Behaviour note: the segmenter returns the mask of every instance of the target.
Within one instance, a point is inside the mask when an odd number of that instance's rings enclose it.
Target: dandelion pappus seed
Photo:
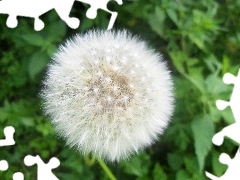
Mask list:
[[[153,143],[167,126],[173,111],[173,95],[172,90],[173,86],[170,74],[160,55],[148,49],[146,45],[137,38],[132,36],[125,31],[93,31],[88,32],[84,35],[78,35],[58,50],[49,66],[41,95],[45,101],[44,106],[44,110],[50,117],[60,135],[66,139],[68,145],[76,147],[80,152],[102,158],[111,161],[119,161]]]

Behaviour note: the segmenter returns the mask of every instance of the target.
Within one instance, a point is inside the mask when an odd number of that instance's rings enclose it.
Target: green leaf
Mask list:
[[[212,155],[212,165],[214,173],[216,176],[221,176],[227,169],[227,165],[225,165],[219,162],[219,159],[220,153],[216,152],[213,152]]]
[[[195,156],[191,157],[189,156],[185,156],[183,159],[185,167],[185,168],[189,174],[190,173],[191,175],[197,173],[199,172],[197,171],[199,167],[198,168],[197,159]]]
[[[229,71],[230,61],[229,57],[225,54],[223,55],[222,64],[222,74],[224,74],[228,72]]]
[[[156,13],[153,13],[149,15],[148,18],[148,22],[153,30],[157,33],[160,37],[165,38],[164,24],[162,20],[162,19],[165,16],[160,14],[157,15]],[[160,17],[161,16],[162,18],[158,19],[158,17]],[[164,14],[163,10],[162,13]],[[160,12],[159,10],[158,14]]]
[[[22,36],[23,39],[30,44],[35,46],[39,46],[40,47],[45,46],[46,41],[45,41],[43,37],[38,34],[34,33],[36,34],[27,34]]]
[[[194,75],[190,76],[185,74],[185,76],[198,90],[203,94],[205,94],[205,83],[203,77],[198,75]]]
[[[124,161],[121,165],[125,166],[123,168],[125,172],[129,174],[136,175],[138,177],[144,177],[148,172],[149,167],[150,163],[150,158],[147,154],[143,153],[142,153],[137,156],[132,157],[129,161]]]
[[[165,19],[165,13],[163,9],[161,7],[157,6],[155,8],[155,12],[157,19],[161,22],[163,22]]]
[[[27,127],[33,127],[35,125],[34,120],[33,118],[29,117],[22,117],[20,120],[23,125]]]
[[[45,31],[46,31],[47,35],[48,33],[47,40],[49,44],[54,44],[52,43],[62,41],[62,36],[63,38],[66,33],[67,29],[66,23],[65,23],[62,21],[56,21],[52,23],[47,26]]]
[[[227,92],[228,90],[228,86],[227,88],[226,84],[223,83],[222,79],[213,74],[212,74],[208,76],[205,81],[206,85],[207,91],[213,95],[217,96],[216,97],[220,95],[220,93]]]
[[[176,180],[190,180],[189,176],[186,171],[187,170],[179,170],[181,171],[177,171]]]
[[[154,167],[153,174],[153,179],[156,180],[161,180],[159,179],[163,180],[167,180],[167,176],[162,167],[157,163],[156,163]]]
[[[180,51],[172,51],[170,52],[169,53],[169,54],[171,58],[173,63],[176,68],[181,74],[185,73],[186,69],[185,71],[184,64],[188,58],[186,54]]]
[[[48,63],[50,58],[48,56],[45,52],[38,51],[40,52],[37,52],[31,56],[28,67],[28,72],[31,78],[34,79],[36,75],[37,75],[45,68]]]
[[[92,27],[94,23],[93,22],[92,20],[86,18],[82,20],[80,25],[80,29],[83,31],[84,31]]]
[[[194,32],[189,32],[188,36],[191,41],[195,44],[196,44],[198,48],[204,51],[206,50],[205,46],[205,42],[206,36],[205,38],[205,33],[203,33],[200,29],[198,30],[197,30]]]
[[[208,55],[205,59],[204,57],[204,62],[207,66],[207,67],[210,71],[216,75],[218,75],[222,68],[222,67],[221,63],[217,60],[217,57],[212,54]]]
[[[214,134],[214,126],[212,121],[210,117],[212,116],[206,115],[200,115],[195,118],[192,122],[191,124],[191,128],[193,132],[194,142],[195,148],[195,152],[197,156],[200,171],[202,171],[204,166],[205,158],[210,150],[212,146],[212,141],[211,141]]]
[[[222,115],[224,122],[228,124],[229,125],[235,123],[235,121],[234,117],[230,108],[229,107],[227,108],[223,111],[218,112]]]
[[[176,12],[174,9],[166,9],[166,11],[170,19],[177,25],[178,25],[178,21],[179,23]]]
[[[154,13],[151,13],[148,17],[148,22],[152,28],[157,34],[163,38],[165,38],[164,23],[164,22],[166,15],[164,11],[161,7],[157,6],[156,5]]]
[[[172,153],[168,153],[167,158],[169,166],[174,170],[176,170],[180,169],[181,165],[183,164],[183,160],[182,155],[180,155]]]
[[[49,45],[49,47],[47,49],[47,53],[50,57],[53,56],[53,55],[56,51],[57,47],[54,45]]]
[[[46,123],[44,124],[43,122],[42,124],[38,124],[35,129],[43,135],[44,137],[49,135],[50,134],[54,132],[53,128],[50,123]]]
[[[212,121],[215,123],[220,121],[221,120],[221,116],[220,112],[216,107],[214,103],[214,105],[210,104],[209,105],[209,111],[211,115]]]

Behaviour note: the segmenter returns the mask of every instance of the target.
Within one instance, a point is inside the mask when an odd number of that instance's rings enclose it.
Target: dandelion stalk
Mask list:
[[[109,168],[106,164],[102,159],[97,159],[97,160],[102,168],[108,176],[110,178],[108,179],[115,180],[117,179],[115,177]]]
[[[90,157],[90,155],[88,154],[84,156],[84,160],[85,162],[88,166],[92,166],[93,165],[95,161],[95,157]]]

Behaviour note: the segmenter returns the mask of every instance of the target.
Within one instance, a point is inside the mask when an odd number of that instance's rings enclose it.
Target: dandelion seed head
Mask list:
[[[84,35],[76,35],[73,39],[69,40],[58,50],[48,68],[41,95],[44,100],[44,109],[47,115],[49,115],[59,134],[66,139],[68,145],[75,147],[84,154],[89,154],[111,161],[118,161],[126,158],[133,153],[138,151],[153,143],[168,125],[173,109],[173,102],[172,83],[170,75],[165,63],[160,55],[147,48],[146,44],[125,31],[93,31],[88,32]]]

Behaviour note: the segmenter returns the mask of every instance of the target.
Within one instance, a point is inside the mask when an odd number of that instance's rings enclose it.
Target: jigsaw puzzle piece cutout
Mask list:
[[[216,105],[219,110],[223,110],[227,107],[229,106],[231,108],[233,115],[235,119],[235,123],[232,124],[226,127],[221,131],[214,135],[212,141],[214,144],[219,146],[223,143],[224,139],[224,137],[228,137],[233,140],[240,144],[239,130],[240,128],[240,113],[239,109],[240,95],[240,68],[236,77],[230,73],[226,73],[223,78],[223,82],[226,84],[234,84],[234,88],[229,102],[222,100],[218,100],[216,101]],[[239,167],[240,163],[240,148],[239,148],[234,158],[232,160],[229,155],[225,153],[222,153],[219,158],[219,161],[223,164],[229,165],[227,170],[221,177],[217,177],[205,171],[206,176],[213,180],[238,180],[240,176],[240,171]]]
[[[118,13],[116,12],[110,11],[107,6],[107,5],[110,0],[97,0],[99,1],[93,0],[77,0],[77,1],[85,3],[90,5],[90,8],[87,10],[86,15],[89,19],[95,19],[97,15],[97,10],[100,9],[101,9],[111,14],[110,20],[108,26],[108,30],[112,29],[113,26],[117,17]],[[122,0],[114,0],[120,5],[122,5]]]
[[[44,23],[39,17],[54,8],[62,20],[66,22],[68,26],[75,29],[79,26],[80,22],[77,18],[70,18],[69,15],[73,5],[74,1],[75,0],[60,0],[62,1],[54,0],[34,0],[36,1],[28,0],[3,0],[1,1],[0,2],[0,13],[7,14],[9,15],[6,22],[7,26],[11,28],[15,28],[18,24],[17,16],[20,16],[34,18],[34,28],[37,32],[38,31],[42,30],[44,27]]]
[[[240,148],[239,148],[234,158],[232,160],[229,155],[225,153],[222,153],[219,158],[219,161],[223,164],[229,165],[227,170],[221,177],[217,177],[205,171],[206,176],[211,179],[214,180],[230,180],[228,179],[235,180],[239,180],[240,174],[239,166],[240,162]]]
[[[108,8],[108,10],[112,12],[112,17],[111,15],[110,19],[108,27],[108,30],[110,30],[113,26],[116,20],[118,13]],[[123,1],[121,0],[114,0],[114,3],[115,1],[118,5],[122,5],[123,3]],[[107,5],[108,7],[108,4]]]
[[[6,24],[9,28],[13,28],[17,27],[18,23],[17,16],[13,15],[9,15],[9,18],[8,16]],[[44,24],[42,20],[39,19],[39,17],[35,17],[34,20],[34,29],[37,31],[39,31],[43,29],[44,28]]]
[[[217,100],[216,105],[219,110],[223,110],[228,106],[230,106],[231,109],[236,122],[240,122],[240,113],[238,104],[240,101],[240,94],[239,96],[240,88],[240,68],[238,74],[236,77],[233,75],[229,73],[224,74],[223,81],[226,84],[234,84],[234,89],[233,89],[231,97],[229,102],[221,100]]]
[[[78,28],[80,24],[80,20],[77,18],[73,17],[69,17],[71,10],[75,1],[76,0],[60,0],[62,1],[57,1],[56,6],[55,4],[55,9],[60,18],[64,21],[65,21],[66,24],[73,29],[74,29]]]
[[[25,165],[30,166],[34,166],[32,165],[37,164],[38,168],[37,173],[38,180],[44,180],[49,179],[54,180],[58,180],[58,178],[52,173],[52,169],[53,169],[57,168],[60,164],[60,161],[55,157],[51,158],[49,162],[46,165],[38,155],[36,156],[27,155],[24,159],[24,161]]]
[[[4,131],[5,139],[0,139],[0,147],[3,146],[10,146],[15,144],[15,140],[14,140],[13,136],[15,132],[15,130],[12,126],[8,126],[4,128]]]
[[[212,140],[212,142],[216,145],[220,146],[223,143],[225,135],[227,137],[228,137],[233,140],[240,144],[240,136],[238,136],[240,127],[240,113],[239,109],[240,95],[240,71],[239,69],[238,76],[235,77],[235,76],[229,73],[226,73],[223,78],[223,82],[226,84],[234,84],[234,86],[231,97],[229,102],[222,100],[218,100],[216,101],[216,105],[219,110],[223,110],[227,107],[229,106],[231,108],[235,121],[235,123],[230,125],[226,127],[221,131],[219,133],[215,134]]]
[[[235,84],[236,80],[236,78],[233,74],[229,73],[225,73],[223,77],[223,82],[226,84]]]
[[[17,16],[12,15],[8,15],[10,16],[7,18],[6,24],[9,28],[13,28],[17,27],[18,23]]]
[[[229,105],[230,107],[230,102],[229,102],[222,100],[217,100],[216,102],[216,106],[219,110],[223,110],[227,108]]]
[[[239,68],[238,76],[236,77],[229,75],[227,76],[228,82],[230,82],[234,84],[234,88],[232,92],[232,94],[230,100],[230,104],[233,114],[233,115],[235,119],[235,121],[240,123],[240,113],[239,109],[240,97],[240,70]]]
[[[8,168],[8,162],[5,160],[1,160],[0,163],[0,171],[6,171]]]
[[[9,28],[15,28],[18,24],[17,16],[27,17],[34,18],[34,29],[37,31],[43,29],[44,25],[43,21],[38,18],[42,15],[53,8],[53,1],[41,0],[43,1],[19,0],[3,0],[1,1],[0,2],[0,13],[6,14],[10,15],[9,16],[6,23]]]
[[[240,127],[240,123],[236,123],[232,124],[226,127],[219,132],[214,135],[212,139],[213,144],[217,145],[218,146],[222,145],[224,140],[224,137],[228,137],[236,142],[240,144],[240,136],[236,136],[239,134]]]
[[[13,174],[13,180],[24,180],[24,176],[21,172],[17,172]]]

